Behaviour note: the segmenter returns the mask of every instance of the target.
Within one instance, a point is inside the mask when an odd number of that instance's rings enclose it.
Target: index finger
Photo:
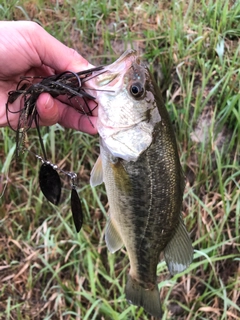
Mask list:
[[[30,32],[31,40],[38,55],[42,63],[52,68],[57,72],[67,71],[65,70],[79,71],[93,67],[93,66],[76,51],[73,49],[66,46],[62,43],[52,36],[36,23],[32,23],[26,22],[26,24],[29,23],[30,28],[28,28],[28,32]],[[38,34],[38,37],[35,35]]]

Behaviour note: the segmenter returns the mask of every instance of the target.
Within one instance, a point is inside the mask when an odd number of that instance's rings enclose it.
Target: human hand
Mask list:
[[[44,29],[34,22],[22,21],[1,21],[0,24],[0,127],[8,126],[5,103],[6,104],[9,91],[15,90],[21,76],[47,76],[60,73],[67,70],[75,71],[76,72],[88,69],[92,67],[85,59],[74,50],[64,45],[45,31]],[[37,108],[40,120],[40,125],[49,126],[58,123],[65,127],[76,129],[91,134],[97,133],[96,125],[97,116],[96,112],[89,118],[84,115],[79,113],[74,109],[68,106],[63,102],[57,99],[53,99],[48,93],[42,93],[37,100]],[[9,113],[9,120],[11,127],[17,128],[19,113]],[[11,111],[18,111],[21,107],[20,103],[22,99],[17,99],[11,105]]]

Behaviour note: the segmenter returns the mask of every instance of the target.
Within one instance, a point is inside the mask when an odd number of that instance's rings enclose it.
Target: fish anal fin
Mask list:
[[[142,306],[146,312],[147,312],[158,319],[161,319],[162,312],[160,300],[160,297],[158,289],[157,284],[153,285],[153,289],[147,289],[141,286],[139,282],[132,278],[130,274],[129,273],[128,278],[128,279],[125,290],[126,298],[128,301],[130,303],[137,306]]]
[[[90,180],[90,184],[93,188],[94,187],[103,183],[103,176],[102,161],[101,156],[99,156],[91,172]]]
[[[116,252],[117,251],[123,246],[123,242],[120,236],[111,219],[111,217],[109,217],[107,224],[107,226],[105,232],[105,238],[108,250],[112,253]]]
[[[193,251],[192,244],[182,218],[180,218],[179,224],[176,230],[175,234],[171,240],[167,245],[164,250],[164,256],[169,270],[172,275],[179,273],[186,269],[190,264],[192,262],[193,256]]]

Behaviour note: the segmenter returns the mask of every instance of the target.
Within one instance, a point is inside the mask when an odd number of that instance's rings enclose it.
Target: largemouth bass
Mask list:
[[[147,67],[141,64],[134,50],[128,50],[116,62],[104,68],[104,72],[90,80],[86,84],[88,88],[96,90],[96,99],[99,104],[97,127],[100,135],[100,155],[92,171],[90,181],[91,185],[95,186],[104,182],[109,202],[109,217],[105,233],[105,237],[108,249],[113,253],[117,251],[124,245],[127,250],[130,262],[130,270],[125,291],[127,300],[134,305],[141,306],[149,313],[156,317],[161,317],[161,307],[156,272],[160,254],[163,250],[168,268],[171,274],[179,273],[189,266],[192,260],[193,252],[192,245],[182,219],[181,210],[184,187],[184,178],[180,162],[174,133],[168,113],[162,99],[161,93]]]

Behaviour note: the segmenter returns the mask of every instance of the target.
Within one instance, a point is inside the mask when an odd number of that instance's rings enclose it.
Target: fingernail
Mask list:
[[[54,103],[52,98],[49,94],[48,96],[44,106],[46,110],[49,109],[51,109],[52,108]]]

